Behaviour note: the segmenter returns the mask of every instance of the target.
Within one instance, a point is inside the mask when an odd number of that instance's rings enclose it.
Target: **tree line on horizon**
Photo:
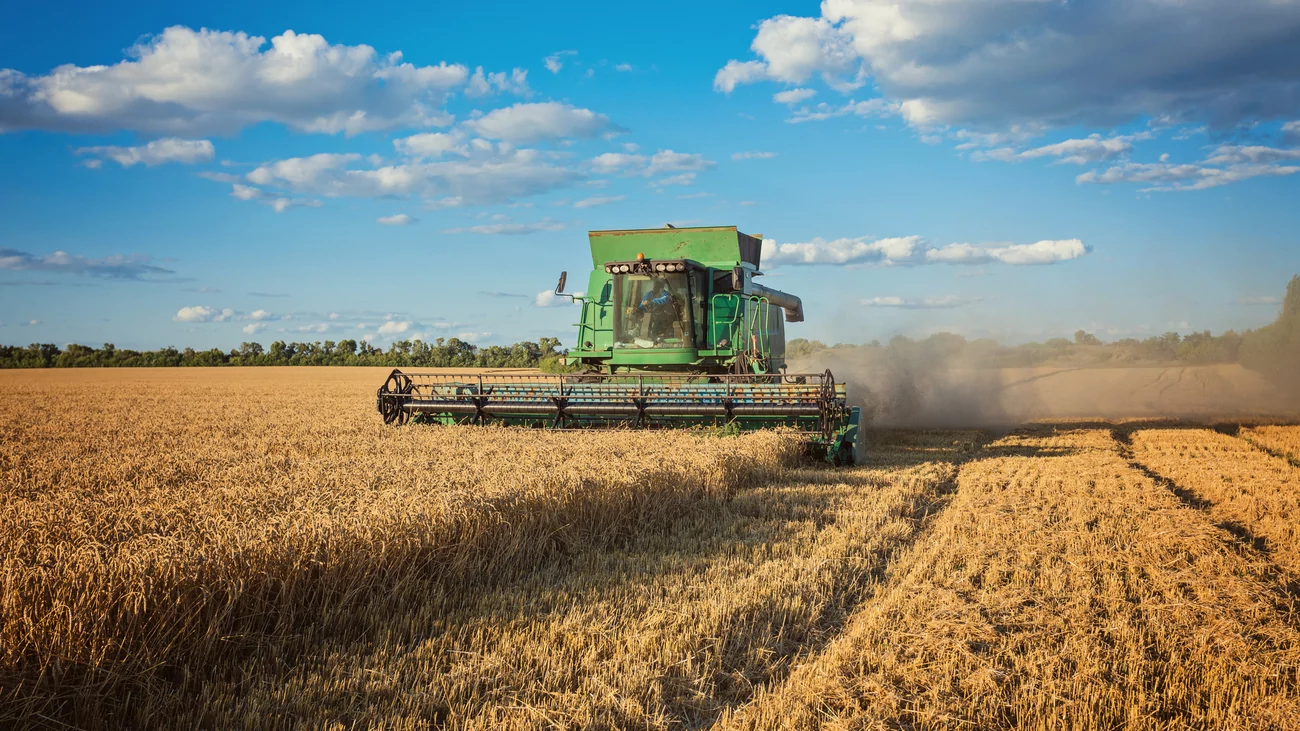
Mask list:
[[[536,342],[526,341],[506,346],[482,347],[454,337],[430,342],[419,340],[399,340],[384,350],[361,339],[302,343],[277,340],[267,348],[256,342],[246,342],[228,352],[217,348],[205,350],[166,348],[150,351],[119,349],[109,342],[99,348],[71,343],[62,349],[55,345],[35,343],[25,347],[0,345],[0,368],[255,366],[297,365],[310,366],[456,367],[469,368],[541,368],[545,370],[561,370],[560,339],[543,337]]]
[[[954,333],[937,333],[919,341],[898,335],[886,343],[825,345],[822,341],[796,338],[787,342],[787,359],[811,358],[821,351],[855,348],[881,349],[946,363],[960,361],[968,365],[990,367],[1032,367],[1070,360],[1083,365],[1118,365],[1150,362],[1200,364],[1239,363],[1285,385],[1300,387],[1300,274],[1291,279],[1277,320],[1268,326],[1240,333],[1229,331],[1216,336],[1207,331],[1182,336],[1173,331],[1144,339],[1127,338],[1107,343],[1093,334],[1079,329],[1072,339],[1056,338],[1044,342],[1007,346],[990,339],[970,340]],[[309,365],[344,366],[504,368],[539,368],[549,371],[563,370],[561,340],[547,337],[506,346],[481,347],[454,337],[435,341],[397,340],[384,350],[360,339],[303,343],[277,340],[267,348],[256,342],[245,342],[231,351],[164,348],[152,351],[121,350],[109,342],[98,348],[72,343],[61,349],[57,345],[34,343],[28,346],[0,346],[0,368],[242,366]]]

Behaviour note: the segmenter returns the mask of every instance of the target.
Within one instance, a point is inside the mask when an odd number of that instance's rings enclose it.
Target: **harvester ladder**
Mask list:
[[[728,293],[714,294],[710,300],[710,312],[717,312],[719,299],[733,303],[731,318],[713,322],[715,343],[720,340],[717,328],[722,327],[726,338],[733,348],[740,352],[742,360],[751,366],[748,370],[753,370],[755,363],[761,373],[770,359],[771,334],[769,325],[770,303],[767,298],[757,295],[739,295]]]

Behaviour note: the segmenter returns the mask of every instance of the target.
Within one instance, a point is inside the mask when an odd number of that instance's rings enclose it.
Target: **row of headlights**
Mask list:
[[[687,267],[685,263],[677,262],[658,262],[653,265],[653,270],[657,272],[684,272]],[[633,270],[633,265],[627,264],[609,264],[604,267],[606,272],[611,274],[628,273]]]

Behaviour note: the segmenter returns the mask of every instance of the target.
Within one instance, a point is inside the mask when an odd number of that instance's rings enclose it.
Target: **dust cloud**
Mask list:
[[[1033,410],[1032,403],[1008,404],[1001,369],[980,369],[956,354],[941,355],[910,349],[886,348],[846,348],[820,351],[791,364],[790,372],[819,372],[830,369],[837,380],[847,384],[850,405],[861,407],[864,425],[921,428],[925,427],[944,428],[971,426],[992,427],[1010,425],[1023,420],[1016,415]]]
[[[890,347],[835,348],[790,361],[789,372],[819,372],[829,368],[837,380],[847,383],[850,403],[863,408],[863,423],[871,426],[919,428],[1008,427],[1034,419],[1106,418],[1177,418],[1197,420],[1237,420],[1300,421],[1300,399],[1279,389],[1259,374],[1236,364],[1195,365],[1051,366],[1013,368],[986,367],[957,348],[948,353],[932,348]]]

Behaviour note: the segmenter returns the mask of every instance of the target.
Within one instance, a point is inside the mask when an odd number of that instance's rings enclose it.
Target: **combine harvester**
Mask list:
[[[654,428],[724,426],[747,430],[786,426],[807,433],[809,448],[836,465],[854,464],[860,409],[846,406],[845,384],[836,383],[830,371],[813,374],[786,374],[784,323],[804,321],[800,298],[758,284],[762,240],[729,227],[669,228],[661,229],[590,231],[593,266],[586,295],[564,295],[566,273],[562,273],[555,293],[582,304],[576,347],[568,351],[567,362],[581,368],[574,374],[489,374],[392,372],[378,391],[378,408],[386,423],[432,423],[448,425],[499,424],[558,429],[598,427]]]

